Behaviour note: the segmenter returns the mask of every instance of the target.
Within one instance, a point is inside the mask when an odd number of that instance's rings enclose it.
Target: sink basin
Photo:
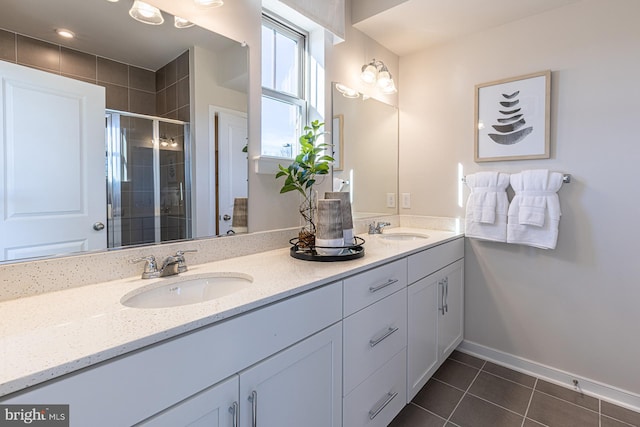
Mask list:
[[[178,277],[173,279],[163,280],[148,286],[136,289],[122,297],[121,303],[126,306],[136,308],[160,308],[180,306],[198,303],[215,299],[235,293],[252,285],[253,280],[251,276],[242,273],[224,272],[186,278]]]
[[[409,241],[414,240],[427,239],[429,236],[425,234],[409,233],[405,233],[399,232],[397,233],[384,233],[380,235],[381,238],[386,240],[403,241]]]

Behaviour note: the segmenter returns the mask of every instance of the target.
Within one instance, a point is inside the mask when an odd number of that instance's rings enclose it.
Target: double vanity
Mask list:
[[[71,425],[121,426],[138,424],[148,426],[204,425],[237,426],[386,426],[420,389],[463,338],[464,239],[461,234],[445,231],[395,228],[380,235],[365,235],[365,257],[347,262],[308,262],[290,258],[287,248],[193,266],[178,276],[145,280],[136,277],[59,291],[0,303],[3,323],[0,329],[0,404],[69,404]]]

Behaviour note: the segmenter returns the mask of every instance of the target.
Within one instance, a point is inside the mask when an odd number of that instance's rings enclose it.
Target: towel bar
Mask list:
[[[563,177],[563,183],[567,184],[571,183],[571,174],[564,174]],[[466,182],[466,176],[465,176],[461,178],[462,182]]]

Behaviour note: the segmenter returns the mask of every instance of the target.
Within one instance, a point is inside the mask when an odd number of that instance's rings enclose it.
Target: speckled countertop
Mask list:
[[[0,303],[0,397],[100,362],[271,303],[337,280],[406,255],[462,236],[458,233],[435,230],[396,228],[391,232],[417,232],[429,234],[429,239],[407,240],[387,240],[378,236],[362,235],[366,240],[364,257],[352,261],[323,263],[298,260],[290,257],[288,248],[192,266],[189,271],[170,279],[183,278],[218,272],[235,272],[247,274],[253,277],[252,285],[233,294],[210,301],[177,307],[154,309],[125,308],[120,301],[124,295],[142,286],[148,286],[168,279],[143,280],[135,277],[75,288],[7,301]]]

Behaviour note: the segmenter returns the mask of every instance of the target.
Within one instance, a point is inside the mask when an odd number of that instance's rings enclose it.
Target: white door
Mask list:
[[[341,399],[342,377],[342,325],[338,323],[271,357],[240,374],[240,386],[241,426],[324,427],[341,427],[342,411]]]
[[[30,68],[0,61],[0,213],[0,260],[9,260],[106,248],[106,229],[94,230],[94,224],[106,224],[106,196],[104,126],[105,99],[104,88]]]
[[[444,305],[444,315],[441,311],[438,317],[438,344],[439,360],[442,361],[450,355],[463,339],[464,319],[464,260],[458,260],[438,273],[443,281],[443,286],[440,287],[439,301]]]
[[[227,234],[232,228],[232,223],[234,199],[238,197],[247,197],[248,191],[248,168],[247,153],[242,150],[247,145],[247,117],[242,113],[218,112],[218,148],[219,202],[219,234]]]

